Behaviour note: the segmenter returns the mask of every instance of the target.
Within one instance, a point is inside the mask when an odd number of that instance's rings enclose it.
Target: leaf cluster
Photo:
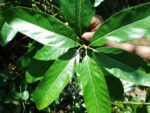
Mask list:
[[[76,73],[81,85],[85,103],[88,113],[111,113],[111,106],[109,93],[107,85],[105,78],[106,73],[112,74],[114,76],[122,80],[130,81],[137,85],[150,86],[150,68],[147,62],[143,59],[133,54],[117,48],[107,47],[103,45],[113,40],[119,43],[121,43],[129,41],[135,38],[139,38],[144,37],[150,38],[150,25],[146,23],[150,22],[150,13],[149,15],[150,7],[150,3],[143,4],[141,5],[124,10],[114,15],[105,21],[99,29],[95,33],[90,44],[86,45],[84,41],[80,38],[83,33],[87,31],[92,18],[95,13],[94,6],[96,1],[90,0],[72,0],[72,2],[69,0],[61,0],[61,10],[66,20],[68,25],[67,25],[54,17],[43,12],[42,12],[28,8],[18,7],[11,7],[6,9],[2,8],[0,11],[0,43],[4,45],[11,41],[16,35],[19,32],[44,45],[34,56],[26,72],[26,78],[29,83],[31,83],[41,80],[33,93],[33,100],[36,104],[37,108],[41,110],[46,107],[59,97],[60,94],[71,80]]]

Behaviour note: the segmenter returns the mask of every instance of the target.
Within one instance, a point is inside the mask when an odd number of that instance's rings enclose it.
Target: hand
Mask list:
[[[85,32],[81,37],[82,38],[86,41],[89,42],[91,42],[89,41],[93,38],[92,37],[97,29],[98,29],[103,22],[103,18],[102,17],[97,15],[98,16],[94,16],[92,20],[88,29],[89,29],[89,32]]]
[[[105,45],[108,46],[119,48],[129,52],[135,53],[137,55],[149,61],[150,61],[150,46],[145,46],[138,44],[140,45],[135,45],[127,43],[123,43],[121,44],[114,42],[110,42]]]
[[[150,61],[150,46],[146,46],[140,45],[140,43],[137,45],[126,43],[119,44],[119,43],[114,42],[110,42],[104,45],[114,47],[122,49],[126,51],[134,53],[143,58],[149,61]],[[100,27],[103,22],[103,20],[101,16],[94,16],[90,24],[89,28],[89,32],[84,33],[81,37],[82,38],[88,42],[90,42],[90,39],[91,41],[93,35],[98,28]]]

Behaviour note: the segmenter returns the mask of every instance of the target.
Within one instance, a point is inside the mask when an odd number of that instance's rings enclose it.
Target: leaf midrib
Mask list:
[[[96,107],[99,113],[100,113],[99,108],[98,110],[99,107],[98,106],[98,102],[95,89],[94,88],[93,80],[92,79],[90,69],[89,64],[89,60],[86,61],[89,74],[90,79],[92,86],[94,94],[95,99],[96,101],[96,105],[97,107]]]

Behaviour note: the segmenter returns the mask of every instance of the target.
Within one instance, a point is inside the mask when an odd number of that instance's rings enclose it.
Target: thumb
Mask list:
[[[83,39],[88,42],[90,42],[92,38],[92,37],[94,34],[94,32],[88,32],[84,33],[81,37]]]

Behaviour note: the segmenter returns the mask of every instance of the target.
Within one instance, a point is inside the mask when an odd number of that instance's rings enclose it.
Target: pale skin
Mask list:
[[[140,45],[140,43],[137,45],[126,43],[121,43],[123,44],[114,42],[110,42],[104,45],[109,46],[119,48],[129,52],[135,53],[137,55],[149,61],[150,61],[150,46],[146,46]],[[90,24],[89,28],[89,32],[85,32],[81,37],[87,41],[87,42],[91,42],[89,41],[93,38],[92,37],[97,29],[100,27],[103,22],[103,20],[101,16],[94,16]]]

